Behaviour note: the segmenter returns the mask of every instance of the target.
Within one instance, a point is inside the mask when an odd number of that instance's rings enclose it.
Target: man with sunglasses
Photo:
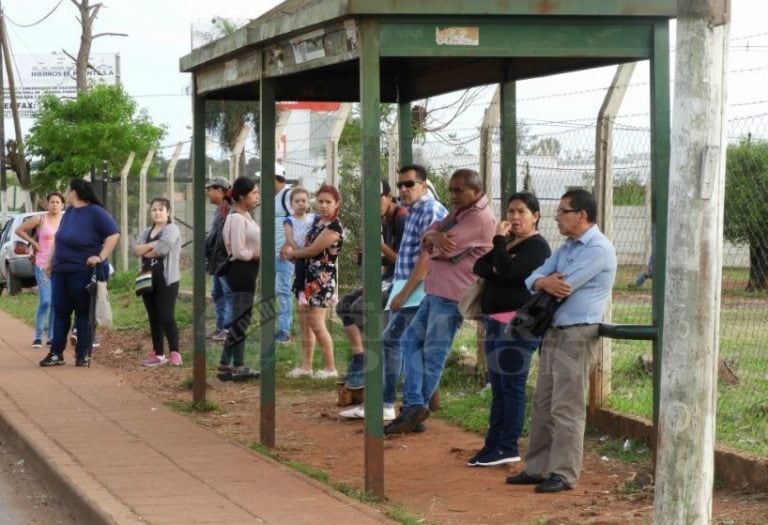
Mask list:
[[[567,237],[565,243],[525,280],[531,292],[546,292],[564,301],[555,313],[552,326],[546,331],[541,345],[538,376],[533,399],[532,419],[524,470],[507,478],[507,483],[515,485],[533,484],[537,493],[553,493],[573,489],[581,472],[586,411],[586,397],[590,372],[597,359],[598,328],[611,293],[617,268],[615,248],[597,227],[597,205],[592,194],[582,189],[567,191],[561,198],[555,217],[560,233]]]
[[[396,390],[402,367],[400,340],[401,335],[412,319],[424,295],[423,281],[426,274],[426,259],[420,260],[422,236],[429,226],[447,215],[447,209],[428,192],[426,168],[417,164],[403,166],[398,172],[398,179],[396,186],[399,191],[401,205],[409,208],[396,261],[391,291],[386,309],[390,314],[383,334],[384,386],[383,399],[384,403],[383,418],[386,422],[395,419],[396,415],[394,405],[396,398]],[[363,406],[341,411],[340,416],[350,418],[361,418],[365,416]]]
[[[476,260],[492,248],[492,238],[495,232],[495,219],[488,200],[482,189],[482,179],[476,170],[458,169],[450,178],[448,187],[453,207],[449,215],[428,227],[422,238],[422,251],[419,263],[426,261],[426,275],[424,283],[424,297],[400,340],[404,362],[403,412],[384,428],[385,435],[424,431],[423,421],[430,417],[429,402],[437,388],[456,333],[463,321],[457,305],[465,290],[475,279],[473,267]]]

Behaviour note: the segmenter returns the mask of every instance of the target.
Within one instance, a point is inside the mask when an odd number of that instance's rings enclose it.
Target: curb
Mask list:
[[[38,477],[39,481],[71,510],[77,522],[98,525],[122,523],[144,523],[139,517],[111,494],[89,474],[77,464],[77,460],[63,450],[37,427],[30,419],[21,412],[6,392],[0,389],[0,432],[24,459],[30,469]],[[104,504],[99,504],[92,495],[98,495]]]

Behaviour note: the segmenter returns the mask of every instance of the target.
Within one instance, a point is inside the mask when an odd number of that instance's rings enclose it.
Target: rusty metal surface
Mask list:
[[[245,46],[270,45],[275,40],[290,38],[317,29],[322,29],[345,18],[356,17],[367,17],[382,18],[401,16],[493,17],[540,16],[636,17],[656,17],[671,18],[676,15],[677,0],[498,0],[423,0],[416,2],[409,0],[287,0],[252,21],[245,27],[231,35],[197,49],[180,59],[181,71],[192,71],[208,62],[220,60],[228,55],[236,54]]]

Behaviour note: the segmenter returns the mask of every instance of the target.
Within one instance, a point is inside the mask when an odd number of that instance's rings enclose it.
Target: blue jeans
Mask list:
[[[229,284],[225,276],[220,276],[212,275],[212,297],[214,304],[216,319],[216,330],[229,329],[232,322],[233,315],[232,294]]]
[[[404,332],[400,340],[405,370],[405,380],[403,390],[403,403],[406,407],[417,406],[428,407],[431,396],[438,387],[446,360],[451,348],[455,335],[463,320],[458,310],[458,302],[433,295],[427,294],[422,301],[413,319]]]
[[[402,362],[400,342],[401,336],[412,320],[418,308],[415,307],[401,309],[395,312],[391,312],[383,334],[382,350],[384,357],[384,380],[383,403],[393,405],[396,399],[397,384],[402,373]]]
[[[51,351],[61,357],[66,346],[73,311],[75,315],[75,327],[77,331],[78,338],[75,352],[78,359],[86,358],[91,347],[93,333],[89,318],[91,297],[85,287],[90,283],[92,271],[89,267],[80,271],[65,273],[54,273],[51,278],[54,301],[54,323],[53,340]]]
[[[52,286],[50,277],[46,275],[43,269],[35,266],[35,278],[37,283],[38,293],[38,305],[35,322],[34,340],[42,339],[42,334],[46,320],[48,321],[47,341],[52,341],[53,337],[53,321],[52,294]]]
[[[532,354],[540,344],[540,338],[524,339],[513,338],[506,333],[506,325],[485,316],[484,323],[486,332],[484,344],[489,381],[491,385],[492,396],[489,419],[489,428],[485,440],[485,447],[494,450],[502,450],[518,454],[518,440],[524,427],[526,402],[526,387]]]
[[[275,260],[275,268],[276,272],[275,281],[275,289],[277,304],[277,331],[282,332],[289,335],[291,333],[292,317],[292,286],[294,270],[294,263],[289,261],[280,260],[279,255]]]

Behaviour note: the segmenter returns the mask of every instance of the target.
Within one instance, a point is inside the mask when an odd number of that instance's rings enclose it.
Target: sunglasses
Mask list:
[[[402,189],[402,187],[411,188],[413,188],[417,183],[421,183],[421,181],[413,180],[406,180],[408,181],[397,182],[396,185],[397,189]]]

